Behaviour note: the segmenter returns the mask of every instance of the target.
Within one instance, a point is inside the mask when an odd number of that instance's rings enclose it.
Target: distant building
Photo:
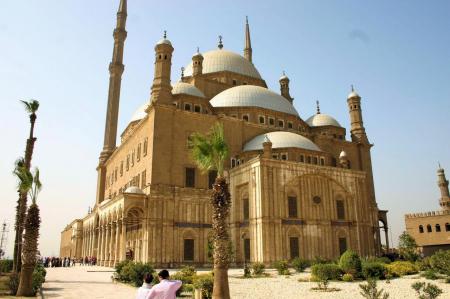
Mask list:
[[[436,251],[441,249],[446,250],[450,249],[450,208],[449,183],[446,179],[444,170],[440,166],[438,170],[438,184],[441,194],[440,202],[441,210],[421,213],[407,214],[405,217],[406,230],[416,241],[421,251],[426,256],[432,255]]]
[[[61,234],[60,257],[67,257],[78,258],[82,257],[82,235],[83,221],[80,219],[77,219],[65,227]]]
[[[208,264],[208,241],[211,235],[212,215],[210,202],[211,190],[216,174],[213,170],[203,174],[192,161],[188,141],[193,132],[207,133],[216,122],[222,123],[230,154],[225,166],[232,200],[229,224],[236,264],[244,261],[270,263],[299,256],[309,259],[319,256],[333,260],[349,247],[364,256],[381,255],[379,220],[387,236],[387,211],[380,211],[376,202],[372,168],[371,151],[372,147],[363,124],[362,99],[354,89],[341,103],[348,107],[350,122],[350,138],[346,138],[346,129],[331,116],[321,112],[319,108],[311,117],[303,119],[293,105],[294,99],[289,92],[289,79],[284,73],[279,80],[280,92],[271,91],[253,63],[249,24],[245,23],[245,43],[243,55],[224,49],[221,37],[217,48],[202,53],[198,50],[189,58],[178,82],[173,82],[171,69],[174,47],[165,35],[155,46],[155,69],[150,96],[136,112],[121,135],[121,143],[116,146],[116,141],[124,46],[126,35],[127,1],[121,0],[114,37],[113,59],[110,65],[110,83],[103,149],[98,163],[97,192],[95,207],[82,219],[82,256],[96,256],[100,265],[112,265],[125,259],[152,263],[156,265]],[[78,238],[75,252],[72,245],[75,228],[71,224],[64,233],[61,248],[78,256]],[[272,60],[283,55],[282,51],[273,54]]]

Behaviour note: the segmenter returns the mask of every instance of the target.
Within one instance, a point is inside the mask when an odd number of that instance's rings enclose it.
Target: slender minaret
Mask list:
[[[110,77],[109,84],[108,101],[106,118],[103,150],[100,156],[100,160],[104,162],[114,150],[116,146],[117,130],[118,116],[122,74],[124,70],[123,59],[125,40],[127,36],[127,33],[125,29],[127,16],[127,0],[121,0],[117,14],[117,24],[113,34],[114,40],[114,46],[112,60],[109,66]]]
[[[251,42],[249,25],[248,21],[248,17],[246,16],[245,35],[245,44],[244,53],[244,57],[251,62],[252,62],[252,51]]]
[[[438,185],[440,189],[441,195],[440,201],[440,205],[443,210],[450,210],[450,202],[449,187],[448,189],[449,182],[446,178],[444,169],[440,167],[440,164],[437,172],[438,174]]]
[[[361,106],[361,98],[358,94],[354,89],[352,84],[351,92],[348,96],[347,101],[349,109],[350,116],[351,122],[351,136],[353,141],[358,141],[368,143],[368,141],[363,122]]]
[[[171,62],[172,54],[174,50],[171,43],[167,38],[167,34],[165,30],[164,32],[163,39],[157,42],[155,49],[155,60],[154,77],[152,86],[151,91],[151,103],[159,103],[172,105],[171,97],[171,93],[172,87],[170,83],[171,81]]]
[[[99,164],[97,168],[98,174],[96,203],[99,203],[104,200],[106,172],[105,163],[116,147],[117,130],[120,94],[121,86],[121,80],[124,69],[123,60],[124,46],[127,33],[125,29],[127,16],[127,0],[120,0],[119,8],[117,14],[117,20],[116,27],[113,33],[114,41],[114,46],[112,60],[109,66],[110,79],[109,83],[108,100],[106,117],[103,149],[100,155]]]
[[[280,89],[281,95],[285,98],[291,103],[292,103],[294,99],[290,96],[289,88],[289,84],[290,80],[289,79],[286,75],[284,71],[283,72],[283,73],[279,80],[280,85]]]

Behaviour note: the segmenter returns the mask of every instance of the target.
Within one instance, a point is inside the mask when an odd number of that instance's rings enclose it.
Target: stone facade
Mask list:
[[[155,45],[155,72],[149,101],[138,109],[121,136],[121,144],[116,147],[113,141],[116,135],[117,117],[115,113],[118,103],[117,94],[120,90],[120,68],[110,68],[111,77],[107,111],[104,148],[99,159],[96,203],[91,212],[82,219],[82,256],[96,256],[100,265],[112,265],[127,258],[163,266],[172,266],[191,263],[199,265],[209,264],[208,243],[211,231],[210,187],[216,172],[201,173],[191,158],[188,139],[193,132],[207,133],[216,122],[222,123],[231,154],[225,166],[233,202],[229,222],[236,264],[247,260],[268,263],[281,259],[289,259],[296,256],[334,258],[347,248],[351,248],[363,255],[377,255],[381,254],[379,219],[383,217],[387,233],[386,211],[379,211],[376,203],[370,152],[372,146],[368,140],[362,120],[361,98],[353,89],[347,100],[351,122],[351,140],[346,140],[346,130],[331,117],[319,112],[310,119],[316,118],[316,122],[304,122],[293,106],[294,100],[289,93],[289,80],[284,74],[280,81],[280,95],[270,91],[253,64],[249,26],[246,22],[246,43],[244,56],[223,49],[221,40],[218,49],[203,54],[197,52],[178,83],[171,85],[171,60],[174,48],[166,35]],[[122,64],[124,34],[114,34],[115,50],[112,64]],[[126,0],[121,0],[116,31],[125,32]],[[228,92],[225,104],[217,102],[222,92]],[[63,235],[62,244],[68,243]]]
[[[61,233],[60,256],[61,257],[82,258],[82,243],[83,221],[80,219],[76,219],[64,229]]]
[[[450,199],[448,185],[448,180],[446,180],[444,169],[439,166],[438,173],[438,183],[441,193],[441,197],[439,201],[441,207],[441,211],[437,211],[409,214],[405,215],[406,230],[416,241],[421,252],[426,256],[432,255],[436,251],[441,249],[446,250],[450,249]]]

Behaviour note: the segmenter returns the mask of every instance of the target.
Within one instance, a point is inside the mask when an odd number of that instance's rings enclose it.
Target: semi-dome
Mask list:
[[[354,90],[353,89],[349,95],[348,95],[347,99],[356,98],[360,98],[359,94]]]
[[[164,44],[171,45],[172,45],[170,40],[166,39],[168,38],[164,38],[160,40],[155,44],[158,45]]]
[[[180,94],[184,94],[199,97],[205,98],[205,96],[202,91],[201,92],[198,88],[191,84],[183,82],[180,81],[173,85],[172,93],[173,95]]]
[[[148,114],[145,111],[147,108],[149,104],[148,102],[142,105],[134,112],[130,121],[131,122],[137,121],[143,119]]]
[[[301,135],[294,133],[290,132],[278,131],[258,135],[249,141],[244,145],[244,151],[263,150],[263,143],[265,142],[266,138],[269,139],[272,144],[272,148],[298,148],[310,150],[315,151],[321,151],[319,147],[307,138]]]
[[[317,113],[306,120],[306,122],[309,126],[313,127],[326,126],[332,126],[341,127],[341,125],[332,117],[326,114],[321,113]]]
[[[298,113],[292,104],[286,99],[280,95],[264,87],[249,85],[241,85],[226,90],[220,93],[211,99],[210,102],[213,107],[258,107],[290,114],[298,116]]]
[[[204,58],[202,65],[202,73],[212,73],[224,71],[228,71],[239,74],[255,78],[262,79],[259,73],[253,64],[248,60],[242,56],[234,52],[226,50],[220,49],[206,52],[202,54]],[[185,76],[191,76],[193,72],[192,62],[191,61],[185,70]]]
[[[133,194],[145,194],[139,187],[135,186],[131,186],[127,188],[124,192],[124,193]]]

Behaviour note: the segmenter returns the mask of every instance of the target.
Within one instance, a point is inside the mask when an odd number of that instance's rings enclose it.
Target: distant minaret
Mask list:
[[[351,122],[351,136],[353,141],[358,141],[368,143],[368,141],[363,123],[361,104],[361,98],[352,86],[351,92],[348,96],[347,101],[349,109],[350,116]]]
[[[98,204],[104,200],[106,174],[105,163],[116,147],[117,130],[120,94],[121,86],[121,78],[124,70],[123,59],[125,40],[127,36],[126,29],[125,31],[127,15],[127,0],[120,0],[119,8],[117,14],[117,20],[116,27],[113,33],[114,41],[114,46],[112,60],[109,66],[110,78],[109,83],[108,100],[105,126],[104,143],[103,149],[100,155],[98,169],[96,204]]]
[[[448,184],[449,186],[449,181],[446,179],[444,169],[439,166],[439,168],[437,172],[438,174],[438,185],[440,189],[441,195],[440,201],[440,205],[443,210],[450,210],[450,198]]]
[[[244,53],[244,57],[251,62],[252,62],[252,51],[251,42],[249,25],[248,21],[248,17],[246,17],[245,36],[245,44]]]
[[[289,88],[289,84],[290,80],[289,79],[286,75],[284,71],[283,72],[283,73],[279,80],[280,85],[280,89],[281,95],[285,98],[292,104],[294,99],[290,96]]]
[[[193,63],[193,75],[194,77],[202,74],[202,66],[204,58],[200,52],[198,47],[197,49],[197,52],[193,55],[192,59]]]
[[[172,54],[174,50],[171,43],[167,38],[167,34],[165,30],[164,32],[163,39],[157,42],[155,46],[155,60],[154,77],[152,86],[151,91],[151,103],[161,103],[168,104],[172,105],[171,96],[171,92],[172,88],[171,83],[171,62]]]
[[[117,24],[113,34],[114,40],[114,45],[112,61],[109,66],[110,77],[109,86],[107,111],[106,118],[103,150],[100,156],[100,163],[103,163],[110,155],[114,150],[116,146],[117,130],[119,106],[121,83],[121,79],[124,68],[123,62],[124,46],[127,33],[125,29],[127,16],[127,0],[121,0],[117,14]]]

